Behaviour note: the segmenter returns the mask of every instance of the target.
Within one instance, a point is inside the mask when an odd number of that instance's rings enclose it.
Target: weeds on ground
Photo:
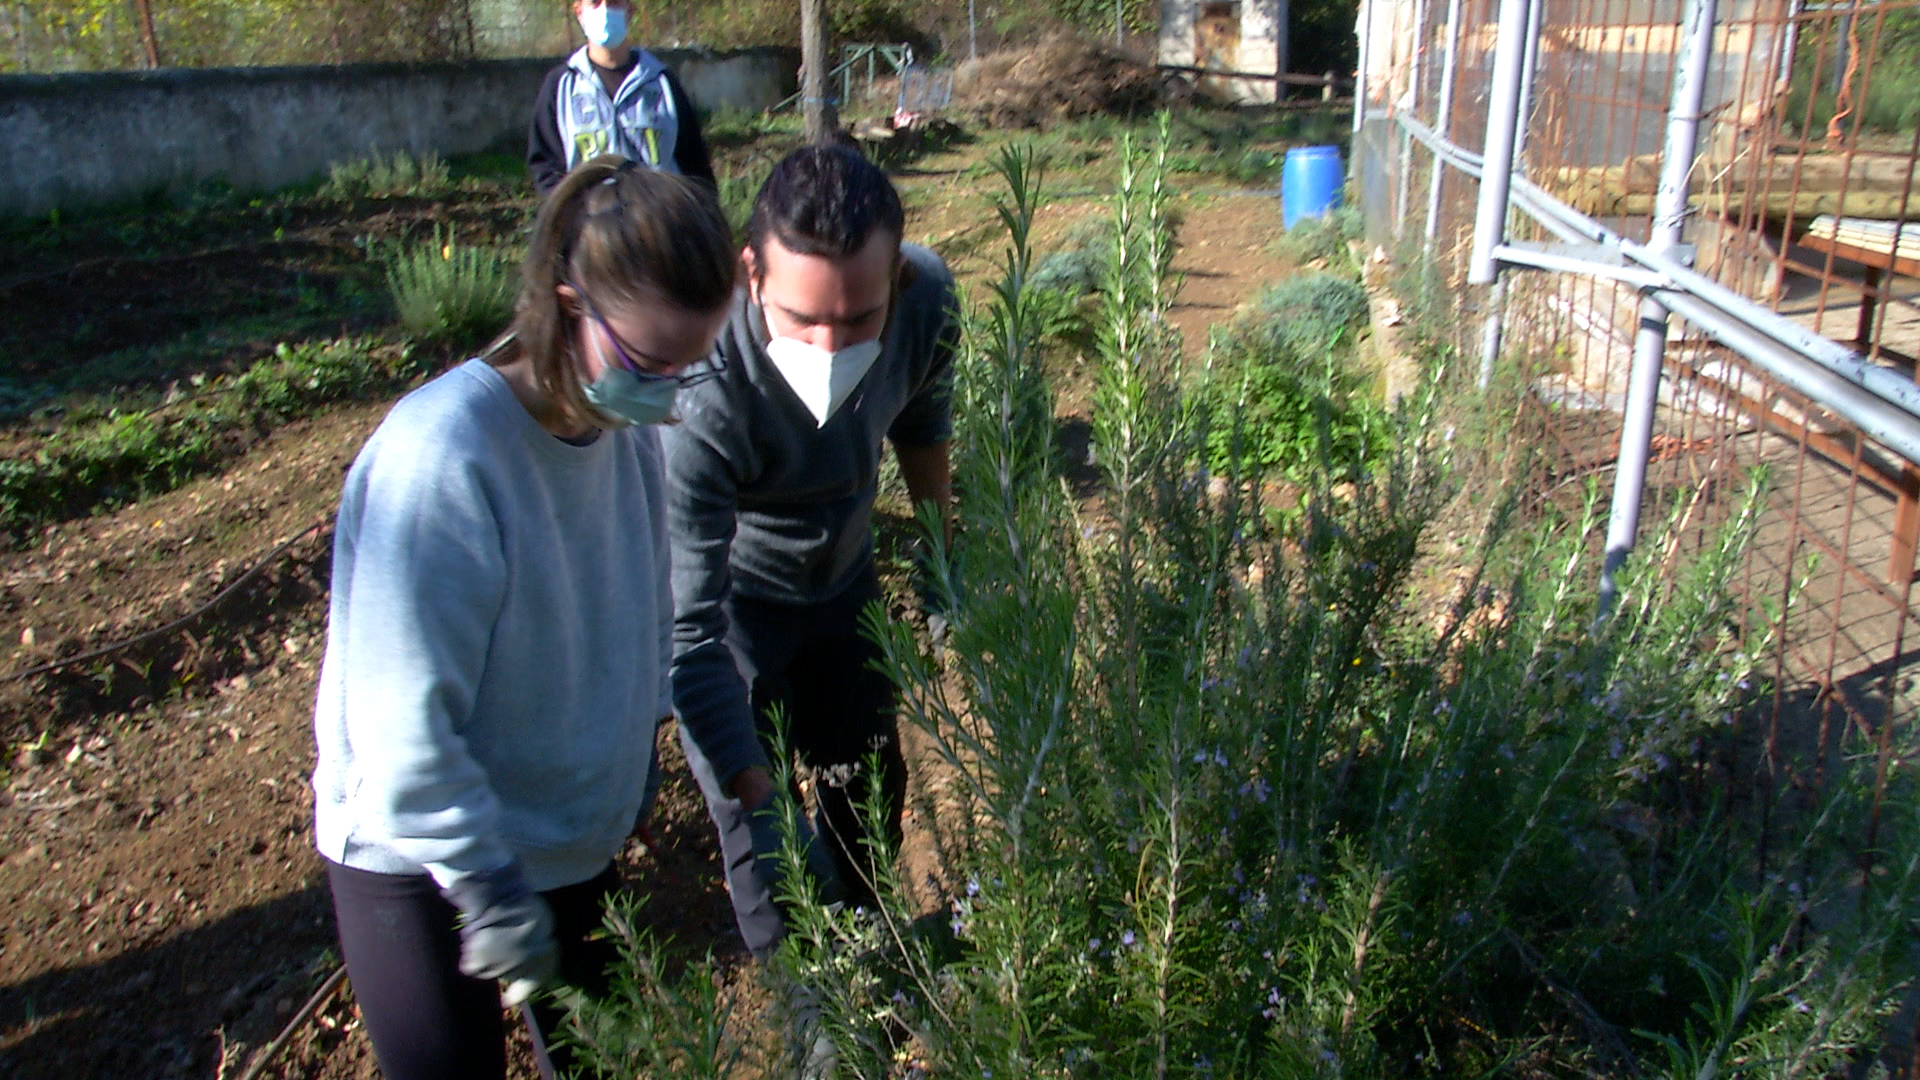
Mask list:
[[[1305,267],[1322,260],[1325,267],[1336,273],[1357,277],[1358,269],[1348,247],[1350,242],[1361,239],[1364,234],[1364,221],[1358,209],[1349,204],[1335,208],[1325,215],[1301,219],[1272,243],[1273,253],[1297,266]]]
[[[444,341],[458,345],[475,344],[505,325],[511,317],[519,282],[516,255],[500,247],[461,244],[436,228],[431,241],[414,243],[389,259],[385,278],[401,327],[413,340]]]
[[[176,399],[151,409],[115,412],[97,420],[63,425],[28,450],[0,462],[0,536],[16,538],[42,523],[116,506],[169,491],[243,448],[256,433],[329,403],[388,391],[418,373],[409,350],[358,339],[279,346],[273,355],[234,377],[198,377],[176,390]]]
[[[1204,464],[1217,475],[1242,467],[1258,478],[1276,474],[1304,484],[1320,473],[1348,483],[1384,457],[1390,432],[1389,411],[1370,394],[1370,378],[1357,364],[1355,344],[1367,317],[1367,297],[1356,280],[1320,271],[1284,279],[1257,298],[1250,311],[1215,334],[1203,377],[1193,383],[1192,396],[1207,416],[1204,438]]]
[[[677,970],[665,960],[651,933],[636,921],[641,900],[625,893],[612,899],[604,930],[616,944],[622,960],[612,972],[613,985],[605,1000],[590,1005],[575,995],[562,1038],[576,1050],[578,1061],[593,1076],[725,1077],[750,1060],[739,1025],[733,1023],[733,1002],[724,995],[715,976],[711,955]]]
[[[756,156],[735,167],[721,167],[717,177],[717,193],[720,204],[736,239],[744,243],[753,206],[759,191],[772,171],[773,161]]]
[[[328,178],[317,191],[317,197],[345,202],[361,199],[380,199],[402,197],[433,197],[445,194],[452,186],[451,175],[446,162],[433,152],[416,155],[404,150],[396,150],[390,155],[374,154],[367,158],[335,163],[329,169]]]

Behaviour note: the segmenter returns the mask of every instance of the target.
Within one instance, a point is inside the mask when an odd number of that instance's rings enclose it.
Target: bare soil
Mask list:
[[[342,473],[389,403],[370,401],[281,427],[224,470],[158,499],[47,529],[30,546],[0,554],[0,731],[7,741],[0,783],[0,1077],[237,1077],[336,966],[330,908],[310,834],[311,702],[323,640],[332,514]],[[630,845],[621,865],[665,939],[694,955],[713,947],[730,969],[743,965],[705,812],[668,734],[662,733],[668,780],[655,821],[657,849]],[[1175,314],[1192,356],[1204,348],[1206,328],[1270,281],[1280,266],[1265,250],[1280,228],[1278,206],[1261,199],[1216,198],[1187,205],[1181,238],[1186,291]],[[264,1076],[316,1078],[372,1077],[377,1072],[344,990],[303,1026]],[[141,635],[188,616],[185,625],[95,661],[23,678],[7,675]],[[974,206],[916,211],[915,236],[974,229]],[[55,324],[80,320],[49,273],[25,288]],[[1054,235],[1093,204],[1049,206],[1046,232]],[[1086,424],[1084,396],[1062,398],[1062,425]],[[918,880],[928,853],[922,836],[908,850]],[[136,330],[117,322],[103,332],[117,342],[134,341]],[[955,258],[963,273],[984,270],[990,258]]]

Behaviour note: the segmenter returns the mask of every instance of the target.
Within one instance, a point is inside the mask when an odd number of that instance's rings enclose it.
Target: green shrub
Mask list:
[[[1111,228],[1104,219],[1090,218],[1076,223],[1063,235],[1059,247],[1040,258],[1028,278],[1030,287],[1061,292],[1077,298],[1097,290],[1100,285],[1102,270],[1112,244]]]
[[[1349,352],[1361,327],[1365,325],[1369,304],[1365,290],[1353,279],[1326,271],[1288,277],[1265,290],[1253,303],[1253,320],[1235,328],[1234,333],[1250,342],[1289,348],[1304,355],[1343,345]]]
[[[1262,474],[1277,472],[1297,480],[1321,470],[1348,482],[1380,457],[1389,428],[1386,409],[1368,396],[1368,380],[1354,361],[1354,344],[1367,312],[1367,295],[1355,282],[1331,273],[1315,273],[1288,278],[1268,289],[1255,303],[1253,311],[1217,335],[1207,372],[1194,388],[1206,417],[1205,458],[1208,468],[1221,474],[1238,465]]]
[[[744,245],[747,227],[753,206],[759,191],[772,171],[772,161],[756,156],[737,169],[722,167],[717,177],[717,190],[719,202],[737,241]]]
[[[1364,219],[1356,207],[1343,205],[1324,215],[1299,220],[1273,243],[1273,250],[1280,257],[1301,266],[1322,258],[1329,266],[1351,273],[1357,272],[1348,248],[1348,243],[1364,236]]]
[[[318,191],[319,197],[343,201],[365,198],[378,199],[408,196],[432,197],[444,194],[452,188],[449,167],[440,156],[430,151],[417,156],[403,150],[396,150],[389,157],[376,153],[368,158],[336,163],[329,167],[329,175]]]
[[[475,344],[502,329],[511,318],[518,284],[517,259],[501,248],[461,245],[436,229],[432,241],[414,244],[390,260],[385,278],[402,328],[414,340],[447,342],[458,345]]]
[[[1861,63],[1854,81],[1853,109],[1842,120],[1843,129],[1858,128],[1903,135],[1920,125],[1920,10],[1886,11],[1876,32],[1875,17],[1864,10],[1855,16],[1857,32],[1847,46],[1862,50]],[[1800,30],[1783,120],[1788,127],[1811,139],[1822,137],[1836,111],[1836,54],[1841,44],[1841,19],[1829,17],[1805,24]],[[1877,33],[1877,52],[1869,62],[1863,51],[1875,46]]]

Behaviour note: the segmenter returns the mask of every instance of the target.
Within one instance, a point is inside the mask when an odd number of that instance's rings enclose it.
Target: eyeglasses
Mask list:
[[[646,369],[634,360],[638,357],[657,367],[671,366],[623,342],[604,318],[581,293],[583,305],[612,345],[616,359],[624,369],[644,380],[671,380],[682,390],[704,383],[718,377],[726,368],[717,350],[692,366],[696,369],[685,373],[671,374]]]

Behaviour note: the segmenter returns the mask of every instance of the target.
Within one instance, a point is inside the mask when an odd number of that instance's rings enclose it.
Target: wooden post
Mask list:
[[[1898,596],[1906,597],[1915,573],[1916,553],[1920,548],[1920,469],[1903,464],[1897,486],[1896,506],[1893,522],[1887,578],[1891,587]]]
[[[828,53],[826,0],[801,0],[802,59],[804,74],[802,94],[806,141],[811,144],[827,144],[833,141],[838,125],[837,109],[829,99],[829,70],[831,66]]]
[[[138,18],[138,24],[147,65],[151,70],[161,67],[157,43],[157,38],[151,10],[151,0],[133,0]]]

